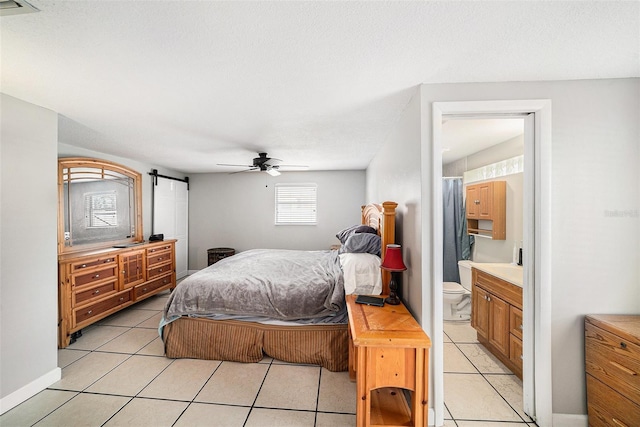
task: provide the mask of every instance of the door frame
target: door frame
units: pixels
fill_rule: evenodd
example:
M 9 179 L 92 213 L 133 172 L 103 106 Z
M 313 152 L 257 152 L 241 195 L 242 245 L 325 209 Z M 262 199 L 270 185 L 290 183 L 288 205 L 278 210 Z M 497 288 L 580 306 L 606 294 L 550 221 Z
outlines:
M 443 227 L 442 208 L 442 120 L 444 116 L 467 116 L 477 118 L 488 118 L 515 114 L 528 115 L 534 119 L 525 121 L 524 224 L 523 236 L 524 282 L 529 285 L 523 290 L 524 325 L 523 354 L 523 405 L 525 412 L 531 415 L 540 427 L 552 426 L 552 400 L 551 305 L 551 100 L 533 100 L 434 102 L 432 106 L 432 195 L 432 227 L 431 252 L 433 256 L 431 274 L 427 283 L 433 283 L 429 300 L 433 303 L 423 304 L 423 319 L 431 318 L 433 327 L 433 364 L 435 425 L 443 425 L 444 411 L 442 258 Z

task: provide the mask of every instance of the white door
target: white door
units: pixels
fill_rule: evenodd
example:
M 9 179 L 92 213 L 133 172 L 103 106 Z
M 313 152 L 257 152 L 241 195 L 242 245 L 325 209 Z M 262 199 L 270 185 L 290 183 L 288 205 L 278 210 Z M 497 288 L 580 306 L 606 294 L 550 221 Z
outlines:
M 176 264 L 176 278 L 179 279 L 187 275 L 188 267 L 188 191 L 186 182 L 179 181 L 158 177 L 156 185 L 154 189 L 154 221 L 153 234 L 164 234 L 164 239 L 177 239 L 175 250 Z

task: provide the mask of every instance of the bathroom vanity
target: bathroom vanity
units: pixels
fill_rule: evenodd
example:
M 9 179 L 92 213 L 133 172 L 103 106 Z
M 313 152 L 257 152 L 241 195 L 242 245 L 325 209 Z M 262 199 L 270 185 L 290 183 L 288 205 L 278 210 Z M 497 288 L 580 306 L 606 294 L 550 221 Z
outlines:
M 517 376 L 522 380 L 522 311 L 523 307 L 522 294 L 523 275 L 521 266 L 499 263 L 473 263 L 472 272 L 472 303 L 471 326 L 476 329 L 478 341 L 482 344 Z

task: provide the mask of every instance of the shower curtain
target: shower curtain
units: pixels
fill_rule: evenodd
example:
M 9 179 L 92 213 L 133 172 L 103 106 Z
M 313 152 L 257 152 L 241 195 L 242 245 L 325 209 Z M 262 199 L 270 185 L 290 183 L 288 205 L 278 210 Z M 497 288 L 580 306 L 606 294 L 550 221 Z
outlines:
M 455 282 L 460 283 L 460 280 L 457 261 L 464 259 L 470 259 L 471 255 L 471 247 L 474 242 L 474 237 L 467 234 L 464 199 L 463 194 L 463 183 L 461 178 L 443 178 L 443 223 L 444 227 L 443 234 L 443 282 Z

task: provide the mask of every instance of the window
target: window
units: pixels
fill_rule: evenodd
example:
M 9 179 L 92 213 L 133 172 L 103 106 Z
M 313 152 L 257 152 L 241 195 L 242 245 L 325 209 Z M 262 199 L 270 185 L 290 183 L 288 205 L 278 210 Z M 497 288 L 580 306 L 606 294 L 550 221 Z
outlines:
M 85 214 L 87 227 L 94 228 L 113 227 L 117 227 L 116 191 L 110 192 L 90 193 L 85 195 Z
M 276 207 L 275 220 L 275 225 L 315 225 L 317 222 L 317 188 L 316 184 L 276 184 L 275 191 L 275 203 Z

